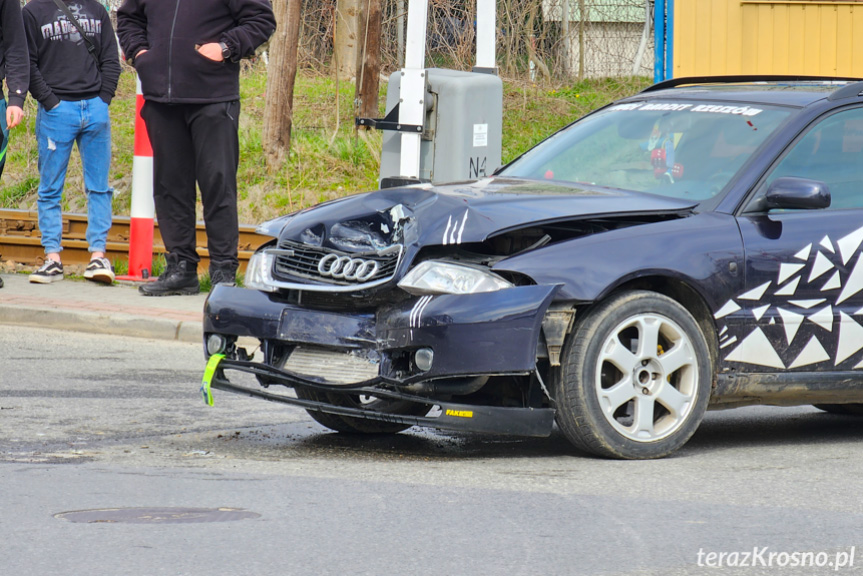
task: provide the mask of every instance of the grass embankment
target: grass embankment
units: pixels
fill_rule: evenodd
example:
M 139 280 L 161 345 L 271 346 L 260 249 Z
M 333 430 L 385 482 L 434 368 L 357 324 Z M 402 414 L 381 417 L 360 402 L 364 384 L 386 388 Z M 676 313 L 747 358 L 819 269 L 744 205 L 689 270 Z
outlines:
M 242 103 L 240 138 L 239 210 L 241 223 L 253 224 L 329 199 L 376 188 L 382 133 L 374 131 L 357 136 L 354 131 L 354 84 L 319 75 L 303 74 L 298 76 L 295 89 L 291 153 L 282 166 L 274 170 L 267 168 L 261 148 L 262 122 L 266 88 L 266 70 L 261 62 L 244 70 L 241 81 Z M 588 81 L 563 87 L 504 81 L 503 162 L 509 161 L 552 132 L 584 114 L 610 101 L 636 92 L 650 84 L 647 78 Z M 35 210 L 38 184 L 37 151 L 34 133 L 36 109 L 33 99 L 27 99 L 25 123 L 12 131 L 6 169 L 0 184 L 0 207 Z M 124 69 L 116 97 L 111 105 L 113 148 L 111 183 L 115 190 L 114 210 L 116 215 L 129 215 L 134 135 L 135 77 L 131 69 Z M 69 169 L 63 206 L 63 212 L 87 212 L 79 159 L 76 150 Z M 381 99 L 382 116 L 386 88 L 384 84 Z

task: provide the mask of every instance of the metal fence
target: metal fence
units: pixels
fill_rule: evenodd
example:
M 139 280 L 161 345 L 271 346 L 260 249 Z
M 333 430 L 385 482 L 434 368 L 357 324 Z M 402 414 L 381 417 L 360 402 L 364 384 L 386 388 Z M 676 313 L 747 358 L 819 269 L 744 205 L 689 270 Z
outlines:
M 497 0 L 497 62 L 502 74 L 511 77 L 564 81 L 579 78 L 651 75 L 653 67 L 652 0 Z M 462 0 L 429 0 L 427 39 L 427 65 L 469 70 L 474 65 L 476 2 Z M 303 18 L 300 45 L 300 66 L 323 70 L 330 64 L 336 8 L 336 0 L 305 0 L 302 11 Z M 402 67 L 407 7 L 407 0 L 383 0 L 382 47 L 382 66 L 385 74 Z

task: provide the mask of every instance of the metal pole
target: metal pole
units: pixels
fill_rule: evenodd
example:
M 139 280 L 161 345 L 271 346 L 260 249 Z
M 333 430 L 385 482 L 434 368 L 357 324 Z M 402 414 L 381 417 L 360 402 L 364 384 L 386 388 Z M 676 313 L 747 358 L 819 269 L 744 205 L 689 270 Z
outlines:
M 654 82 L 657 83 L 664 80 L 665 74 L 664 68 L 665 58 L 665 0 L 656 0 L 654 8 L 654 27 L 655 49 L 654 76 Z
M 428 11 L 428 0 L 409 0 L 406 40 L 405 66 L 401 71 L 399 113 L 399 125 L 423 126 L 425 111 L 425 47 Z M 418 178 L 420 165 L 421 132 L 401 132 L 400 176 L 410 178 Z
M 496 73 L 496 4 L 495 0 L 477 0 L 477 51 L 475 71 Z
M 666 59 L 664 69 L 664 79 L 671 79 L 674 75 L 673 67 L 674 41 L 673 37 L 674 31 L 674 0 L 667 0 L 667 7 L 666 38 Z
M 404 67 L 405 43 L 404 33 L 405 19 L 405 0 L 399 0 L 397 4 L 397 38 L 399 67 Z

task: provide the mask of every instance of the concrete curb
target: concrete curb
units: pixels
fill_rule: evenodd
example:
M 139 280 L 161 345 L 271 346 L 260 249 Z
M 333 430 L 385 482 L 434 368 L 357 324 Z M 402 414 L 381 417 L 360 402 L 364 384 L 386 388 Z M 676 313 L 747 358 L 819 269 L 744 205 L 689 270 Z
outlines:
M 176 320 L 164 318 L 149 318 L 119 313 L 106 313 L 36 308 L 21 306 L 0 306 L 0 324 L 37 327 L 79 332 L 169 340 L 198 343 L 202 342 L 203 327 L 202 322 Z

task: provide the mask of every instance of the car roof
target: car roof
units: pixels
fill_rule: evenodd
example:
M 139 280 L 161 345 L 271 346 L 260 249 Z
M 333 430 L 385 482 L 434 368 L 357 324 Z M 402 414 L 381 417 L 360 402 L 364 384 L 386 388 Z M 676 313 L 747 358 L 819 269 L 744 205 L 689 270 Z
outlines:
M 648 96 L 652 99 L 677 99 L 712 100 L 781 105 L 802 107 L 823 99 L 836 99 L 856 96 L 863 92 L 863 82 L 859 78 L 802 76 L 708 76 L 677 78 L 658 83 L 644 90 L 631 98 L 638 100 Z

